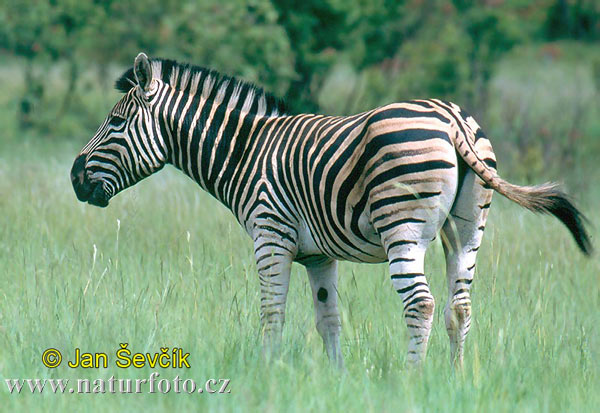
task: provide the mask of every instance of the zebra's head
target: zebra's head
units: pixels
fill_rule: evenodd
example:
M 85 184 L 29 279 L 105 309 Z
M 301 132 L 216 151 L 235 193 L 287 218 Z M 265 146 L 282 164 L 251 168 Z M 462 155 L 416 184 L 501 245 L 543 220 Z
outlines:
M 141 52 L 135 59 L 132 71 L 135 82 L 127 77 L 132 86 L 117 104 L 113 108 L 93 137 L 84 147 L 75 160 L 71 172 L 71 180 L 77 197 L 80 201 L 101 207 L 107 206 L 109 199 L 124 189 L 135 184 L 163 167 L 167 157 L 167 150 L 161 135 L 161 129 L 153 110 L 156 97 L 158 93 L 160 80 L 152 77 L 152 65 L 147 56 Z

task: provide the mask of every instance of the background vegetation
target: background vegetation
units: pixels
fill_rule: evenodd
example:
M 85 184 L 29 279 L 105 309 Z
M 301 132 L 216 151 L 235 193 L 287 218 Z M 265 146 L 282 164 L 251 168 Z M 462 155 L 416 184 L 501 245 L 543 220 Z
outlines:
M 151 370 L 50 370 L 42 366 L 39 355 L 47 347 L 113 352 L 123 340 L 143 351 L 178 345 L 193 353 L 191 371 L 160 371 L 161 377 L 232 378 L 232 395 L 211 397 L 179 395 L 17 396 L 0 389 L 0 411 L 49 410 L 149 410 L 205 408 L 209 410 L 311 410 L 430 411 L 453 410 L 500 411 L 586 411 L 600 404 L 600 382 L 598 317 L 600 306 L 598 257 L 584 261 L 560 224 L 549 218 L 536 217 L 496 196 L 479 257 L 474 292 L 474 325 L 467 344 L 465 373 L 456 375 L 450 368 L 442 314 L 445 292 L 442 246 L 435 244 L 428 256 L 427 269 L 438 307 L 428 360 L 421 376 L 403 370 L 406 336 L 400 303 L 391 288 L 384 265 L 341 265 L 340 295 L 344 321 L 343 346 L 349 373 L 341 377 L 329 369 L 314 327 L 308 283 L 301 267 L 294 269 L 282 360 L 269 369 L 262 365 L 257 337 L 259 290 L 249 242 L 229 213 L 182 176 L 169 169 L 118 196 L 103 210 L 77 203 L 67 175 L 77 151 L 91 136 L 119 96 L 111 85 L 139 51 L 207 66 L 250 80 L 287 99 L 292 112 L 353 113 L 387 103 L 414 98 L 438 97 L 454 101 L 473 114 L 493 141 L 501 175 L 521 184 L 553 179 L 563 181 L 596 227 L 600 224 L 600 167 L 600 4 L 593 0 L 405 0 L 248 0 L 149 1 L 32 0 L 0 4 L 0 355 L 0 386 L 5 378 L 98 377 L 145 378 Z

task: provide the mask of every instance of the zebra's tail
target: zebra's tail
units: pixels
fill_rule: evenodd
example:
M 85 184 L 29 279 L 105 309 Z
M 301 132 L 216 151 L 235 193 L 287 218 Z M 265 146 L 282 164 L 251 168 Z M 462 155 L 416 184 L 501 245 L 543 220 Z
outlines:
M 531 186 L 520 186 L 509 183 L 498 176 L 497 172 L 481 159 L 474 146 L 471 141 L 462 133 L 455 133 L 455 147 L 462 158 L 473 171 L 490 187 L 507 198 L 534 212 L 554 215 L 567 227 L 573 236 L 578 246 L 585 255 L 590 256 L 593 250 L 590 238 L 583 223 L 589 222 L 585 217 L 575 206 L 568 196 L 559 189 L 559 185 L 553 182 Z M 479 130 L 478 135 L 483 137 L 483 133 Z
M 539 185 L 531 186 L 518 186 L 498 178 L 496 184 L 492 188 L 509 199 L 534 212 L 554 215 L 567 227 L 573 236 L 578 246 L 585 255 L 590 255 L 592 252 L 592 247 L 590 239 L 584 225 L 587 220 L 583 214 L 578 210 L 566 194 L 560 190 L 558 184 L 551 182 Z

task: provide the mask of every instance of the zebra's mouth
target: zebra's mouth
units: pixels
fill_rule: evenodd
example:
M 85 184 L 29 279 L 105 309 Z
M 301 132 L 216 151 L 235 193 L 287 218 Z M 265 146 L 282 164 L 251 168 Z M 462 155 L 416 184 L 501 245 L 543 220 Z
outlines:
M 82 185 L 74 185 L 75 192 L 78 200 L 82 202 L 86 202 L 92 205 L 100 207 L 106 207 L 109 203 L 109 197 L 103 187 L 102 182 L 92 182 L 90 183 L 86 182 Z
M 102 182 L 96 182 L 90 197 L 87 201 L 90 205 L 93 205 L 99 207 L 104 207 L 108 206 L 109 202 L 109 197 L 103 187 Z

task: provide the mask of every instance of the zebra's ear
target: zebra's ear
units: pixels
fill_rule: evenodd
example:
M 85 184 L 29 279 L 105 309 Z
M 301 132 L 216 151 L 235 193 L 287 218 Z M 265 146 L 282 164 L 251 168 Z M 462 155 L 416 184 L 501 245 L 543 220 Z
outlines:
M 135 77 L 137 82 L 140 87 L 144 92 L 148 92 L 152 81 L 152 71 L 150 63 L 147 55 L 143 53 L 139 53 L 135 59 L 133 68 Z

